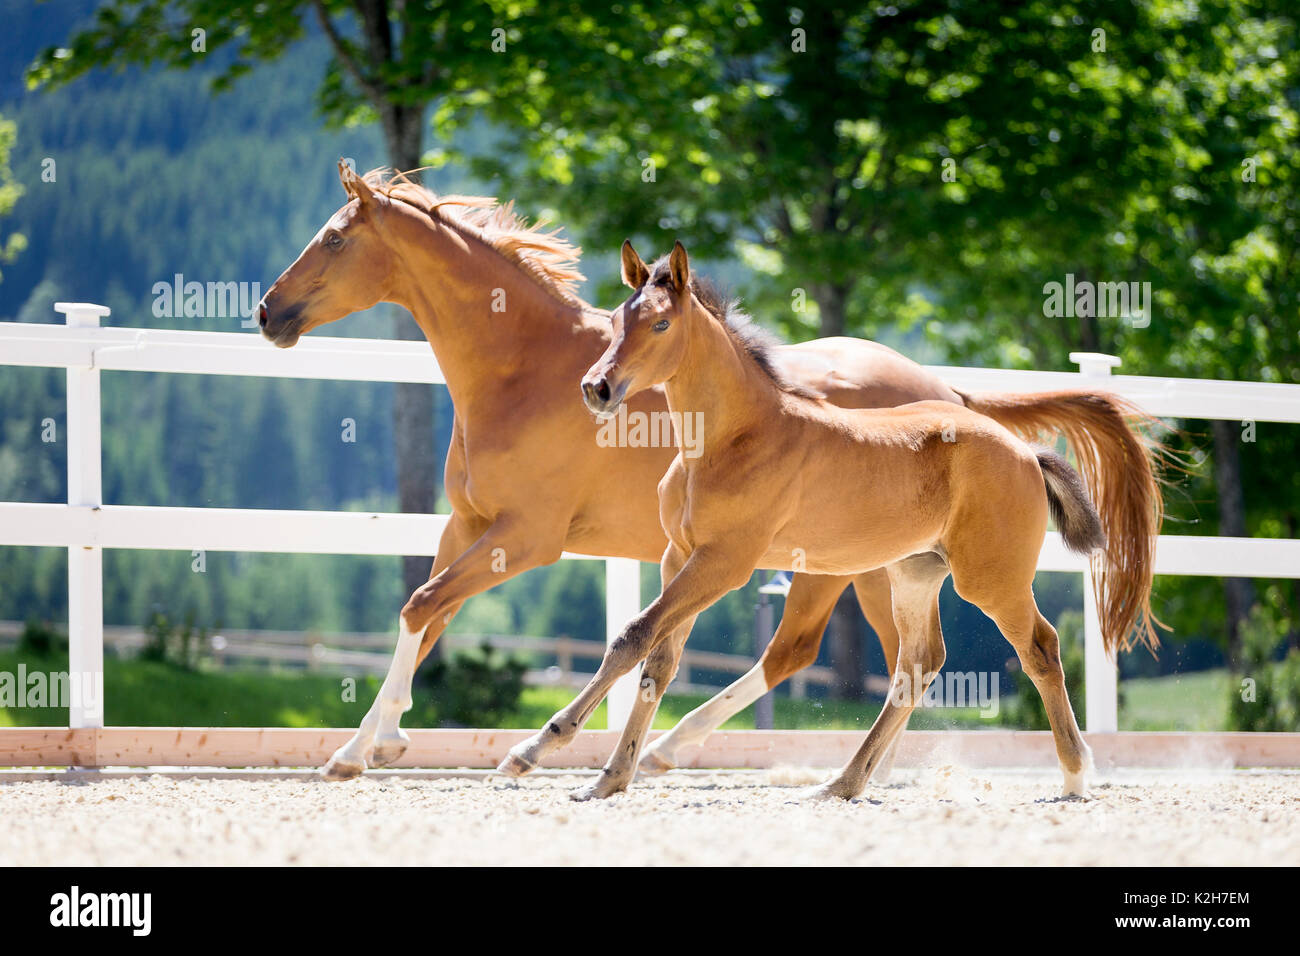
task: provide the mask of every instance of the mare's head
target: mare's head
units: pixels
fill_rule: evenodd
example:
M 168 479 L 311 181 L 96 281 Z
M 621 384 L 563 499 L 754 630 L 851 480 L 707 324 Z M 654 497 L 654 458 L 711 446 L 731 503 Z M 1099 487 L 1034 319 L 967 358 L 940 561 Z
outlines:
M 263 335 L 282 349 L 293 346 L 304 332 L 373 306 L 387 295 L 394 261 L 379 227 L 390 204 L 389 198 L 376 190 L 341 159 L 338 166 L 340 180 L 349 201 L 332 215 L 290 267 L 281 274 L 255 309 Z
M 629 242 L 625 241 L 622 248 L 622 276 L 624 283 L 634 290 L 632 295 L 612 313 L 613 339 L 601 358 L 588 370 L 581 383 L 584 401 L 591 411 L 601 416 L 614 414 L 625 398 L 669 379 L 675 374 L 685 353 L 689 323 L 694 312 L 689 260 L 684 246 L 676 241 L 671 254 L 651 267 L 647 266 Z

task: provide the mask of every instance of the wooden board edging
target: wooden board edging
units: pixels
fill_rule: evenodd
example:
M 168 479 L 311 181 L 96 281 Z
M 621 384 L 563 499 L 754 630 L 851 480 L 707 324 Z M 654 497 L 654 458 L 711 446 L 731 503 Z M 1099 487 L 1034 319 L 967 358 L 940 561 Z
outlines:
M 182 767 L 318 767 L 354 733 L 347 729 L 124 727 L 92 729 L 46 728 L 0 728 L 0 766 L 39 767 L 173 766 Z M 1100 770 L 1116 767 L 1186 768 L 1300 768 L 1300 733 L 1197 733 L 1121 732 L 1085 734 Z M 859 731 L 738 731 L 717 732 L 691 754 L 683 767 L 764 769 L 779 766 L 834 767 L 843 764 L 866 736 Z M 898 757 L 899 767 L 950 764 L 975 767 L 1051 767 L 1057 764 L 1051 733 L 1042 731 L 978 730 L 970 731 L 908 731 Z M 411 747 L 394 768 L 493 768 L 513 745 L 531 735 L 529 730 L 481 729 L 410 729 Z M 566 749 L 543 763 L 555 768 L 600 768 L 608 757 L 618 735 L 610 731 L 585 731 Z

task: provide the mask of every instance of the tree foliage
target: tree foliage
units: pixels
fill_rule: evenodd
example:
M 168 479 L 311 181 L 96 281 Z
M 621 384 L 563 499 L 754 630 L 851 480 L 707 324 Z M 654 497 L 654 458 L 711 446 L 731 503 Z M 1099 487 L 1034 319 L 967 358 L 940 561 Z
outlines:
M 377 119 L 392 155 L 417 108 L 429 105 L 438 184 L 459 187 L 467 168 L 531 210 L 548 209 L 592 251 L 612 250 L 628 235 L 659 251 L 681 237 L 700 261 L 727 263 L 759 318 L 799 338 L 842 331 L 880 337 L 957 362 L 1064 369 L 1075 348 L 1118 353 L 1125 372 L 1300 382 L 1300 306 L 1296 276 L 1296 137 L 1300 66 L 1294 9 L 1269 0 L 971 3 L 965 0 L 806 8 L 764 0 L 639 1 L 604 8 L 573 2 L 426 3 L 146 0 L 101 4 L 87 27 L 47 42 L 27 80 L 55 88 L 101 67 L 121 69 L 110 116 L 96 97 L 59 101 L 70 119 L 22 106 L 25 162 L 58 150 L 79 169 L 65 193 L 28 195 L 18 222 L 39 253 L 14 262 L 6 282 L 23 290 L 13 313 L 67 285 L 49 245 L 54 235 L 109 304 L 140 302 L 140 284 L 171 272 L 191 248 L 236 276 L 273 274 L 325 212 L 324 144 L 338 156 L 376 151 L 360 128 Z M 200 496 L 227 493 L 328 497 L 320 469 L 348 468 L 320 450 L 330 421 L 277 420 L 273 407 L 329 404 L 324 391 L 294 403 L 270 385 L 232 417 L 258 437 L 260 461 L 304 427 L 312 438 L 274 463 L 270 482 L 224 470 L 210 451 L 228 426 L 173 424 L 120 453 L 123 487 L 154 488 L 161 449 L 174 443 L 181 469 L 165 492 Z M 1276 463 L 1298 457 L 1296 429 L 1260 423 L 1253 441 L 1233 441 L 1192 421 L 1172 440 L 1193 459 L 1235 460 L 1243 505 L 1235 516 L 1206 461 L 1170 495 L 1172 529 L 1211 533 L 1241 518 L 1243 533 L 1295 536 L 1300 520 L 1300 477 Z M 1149 316 L 1050 315 L 1045 286 L 1069 276 L 1092 282 L 1150 282 Z M 1162 578 L 1159 598 L 1181 635 L 1219 635 L 1226 615 L 1224 597 L 1196 582 Z M 190 67 L 217 89 L 256 69 L 258 93 L 242 102 L 262 116 L 212 106 L 182 74 L 151 73 L 147 89 L 134 66 Z M 557 627 L 599 628 L 552 584 L 534 593 Z M 187 115 L 127 108 L 127 102 L 155 91 L 187 101 Z M 212 399 L 189 385 L 148 386 L 186 410 Z M 487 600 L 485 620 L 528 629 L 527 614 Z M 333 128 L 328 138 L 307 135 L 305 89 Z M 1272 603 L 1300 607 L 1294 586 L 1265 582 L 1259 594 Z M 374 500 L 392 486 L 364 480 L 347 488 L 347 501 Z M 151 182 L 152 190 L 121 189 L 94 153 L 113 150 L 121 183 Z M 567 588 L 597 586 L 586 565 L 557 574 Z M 52 460 L 23 472 L 45 487 L 61 466 Z M 144 222 L 189 242 L 139 241 Z M 739 602 L 726 613 L 737 641 L 749 610 Z M 18 467 L 0 445 L 0 483 Z M 595 298 L 615 302 L 613 269 Z M 202 144 L 222 161 L 191 150 L 208 128 L 218 132 Z M 222 216 L 231 196 L 254 215 Z M 205 30 L 205 53 L 194 51 L 194 29 Z M 285 224 L 268 241 L 265 223 Z M 31 228 L 48 214 L 55 229 Z

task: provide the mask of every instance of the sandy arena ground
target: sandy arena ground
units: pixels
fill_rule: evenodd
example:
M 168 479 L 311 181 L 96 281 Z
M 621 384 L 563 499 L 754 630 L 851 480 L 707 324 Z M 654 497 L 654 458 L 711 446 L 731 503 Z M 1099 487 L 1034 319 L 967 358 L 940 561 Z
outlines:
M 456 778 L 428 773 L 375 774 L 347 784 L 325 784 L 305 775 L 261 774 L 185 777 L 172 773 L 65 777 L 58 780 L 0 776 L 0 865 L 417 864 L 481 865 L 518 864 L 898 865 L 902 864 L 1267 865 L 1300 863 L 1300 772 L 1130 771 L 1098 774 L 1087 800 L 1059 800 L 1060 774 L 938 768 L 898 771 L 890 786 L 870 786 L 862 799 L 848 804 L 799 803 L 802 786 L 829 775 L 807 771 L 680 773 L 637 783 L 629 793 L 601 803 L 574 804 L 566 793 L 584 779 L 575 774 L 538 776 L 517 783 L 488 775 Z

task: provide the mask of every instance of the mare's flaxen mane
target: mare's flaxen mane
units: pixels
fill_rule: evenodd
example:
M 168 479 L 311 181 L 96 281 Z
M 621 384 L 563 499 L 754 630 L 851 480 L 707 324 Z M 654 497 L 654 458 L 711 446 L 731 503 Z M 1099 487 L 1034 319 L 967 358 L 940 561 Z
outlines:
M 576 286 L 586 278 L 576 267 L 582 250 L 559 235 L 557 230 L 542 232 L 545 222 L 530 223 L 513 209 L 513 201 L 500 204 L 496 198 L 458 195 L 440 196 L 408 179 L 405 174 L 376 168 L 362 178 L 378 193 L 403 202 L 475 236 L 519 266 L 545 288 L 571 304 L 584 305 L 577 295 Z

